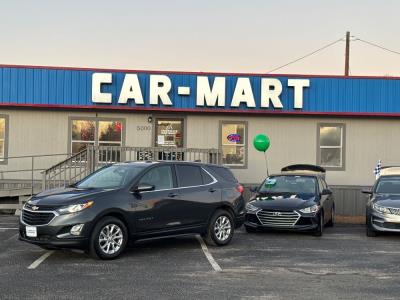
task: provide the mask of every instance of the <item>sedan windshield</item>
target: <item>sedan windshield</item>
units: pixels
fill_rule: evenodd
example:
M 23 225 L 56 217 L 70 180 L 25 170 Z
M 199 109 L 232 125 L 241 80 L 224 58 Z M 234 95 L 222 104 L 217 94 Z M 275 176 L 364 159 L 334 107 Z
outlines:
M 86 189 L 93 188 L 99 188 L 108 189 L 119 188 L 131 182 L 138 173 L 143 170 L 144 166 L 134 165 L 110 165 L 112 166 L 105 167 L 94 173 L 90 175 L 73 187 Z
M 400 177 L 396 177 L 392 176 L 390 177 L 381 177 L 378 182 L 375 189 L 375 193 L 384 194 L 400 194 Z
M 293 175 L 289 176 L 276 176 L 268 177 L 263 183 L 259 189 L 259 193 L 274 193 L 279 194 L 283 193 L 298 194 L 315 194 L 316 190 L 316 182 L 314 177 L 306 176 L 296 176 Z

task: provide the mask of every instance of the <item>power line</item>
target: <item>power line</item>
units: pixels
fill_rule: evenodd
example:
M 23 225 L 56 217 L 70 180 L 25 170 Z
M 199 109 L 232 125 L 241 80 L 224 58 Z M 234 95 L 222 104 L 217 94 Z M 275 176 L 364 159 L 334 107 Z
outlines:
M 375 43 L 364 40 L 357 37 L 356 36 L 354 41 L 360 41 L 371 46 L 373 46 L 389 52 L 400 55 L 400 52 L 389 49 L 383 46 L 379 45 Z
M 297 62 L 315 54 L 321 51 L 334 45 L 339 42 L 343 41 L 342 37 L 341 39 L 336 40 L 322 47 L 307 54 L 301 57 L 287 63 L 271 70 L 265 73 L 267 74 L 271 73 L 282 68 Z

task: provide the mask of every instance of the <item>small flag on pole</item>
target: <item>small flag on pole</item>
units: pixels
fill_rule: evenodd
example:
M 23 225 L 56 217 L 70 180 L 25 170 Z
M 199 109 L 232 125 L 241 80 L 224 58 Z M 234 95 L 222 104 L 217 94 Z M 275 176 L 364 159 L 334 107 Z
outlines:
M 381 160 L 379 160 L 377 165 L 374 170 L 374 173 L 376 177 L 377 180 L 380 176 L 382 164 L 381 165 Z

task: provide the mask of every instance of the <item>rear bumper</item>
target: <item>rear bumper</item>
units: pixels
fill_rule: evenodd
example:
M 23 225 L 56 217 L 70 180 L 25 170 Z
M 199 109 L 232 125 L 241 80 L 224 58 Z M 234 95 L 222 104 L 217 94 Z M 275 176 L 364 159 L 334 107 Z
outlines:
M 237 215 L 235 218 L 235 229 L 240 228 L 243 224 L 245 221 L 245 214 L 241 214 L 243 215 Z

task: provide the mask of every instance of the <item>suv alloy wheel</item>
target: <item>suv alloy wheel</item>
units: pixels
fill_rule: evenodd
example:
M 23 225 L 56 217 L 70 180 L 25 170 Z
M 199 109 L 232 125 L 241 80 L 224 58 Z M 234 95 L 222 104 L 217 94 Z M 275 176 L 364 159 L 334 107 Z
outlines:
M 113 217 L 105 217 L 98 222 L 95 227 L 92 233 L 91 239 L 90 252 L 94 257 L 98 257 L 102 259 L 113 259 L 117 257 L 122 253 L 126 246 L 128 239 L 128 233 L 126 227 L 122 221 L 117 218 Z
M 210 245 L 215 244 L 213 245 L 221 246 L 225 245 L 229 243 L 233 236 L 234 230 L 234 224 L 233 219 L 231 215 L 228 211 L 224 210 L 217 210 L 212 217 L 208 226 L 206 237 L 206 242 Z

